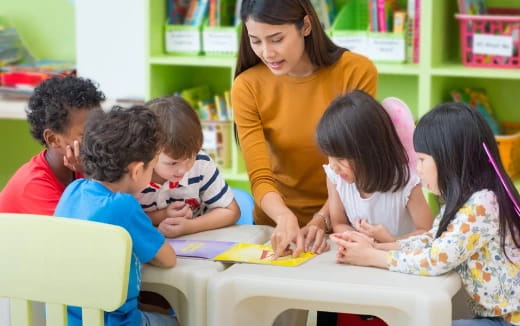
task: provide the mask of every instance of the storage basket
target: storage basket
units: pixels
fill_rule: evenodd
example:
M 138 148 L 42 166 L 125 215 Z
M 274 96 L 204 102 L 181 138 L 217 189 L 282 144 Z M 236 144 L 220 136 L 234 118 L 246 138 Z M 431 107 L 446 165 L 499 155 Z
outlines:
M 203 31 L 203 50 L 206 55 L 210 55 L 234 56 L 238 53 L 238 49 L 240 30 L 240 25 L 236 26 L 222 27 L 212 27 L 205 24 Z
M 232 121 L 201 120 L 204 139 L 203 149 L 214 161 L 220 169 L 228 169 L 231 167 L 232 125 Z
M 520 9 L 500 8 L 490 8 L 487 15 L 478 15 L 456 14 L 455 17 L 459 21 L 462 63 L 466 66 L 479 67 L 512 68 L 520 68 L 519 40 L 520 26 Z
M 516 179 L 520 177 L 520 123 L 516 122 L 506 122 L 501 124 L 504 131 L 504 135 L 496 135 L 495 138 L 497 142 L 498 147 L 501 160 L 506 171 L 511 178 L 512 179 Z

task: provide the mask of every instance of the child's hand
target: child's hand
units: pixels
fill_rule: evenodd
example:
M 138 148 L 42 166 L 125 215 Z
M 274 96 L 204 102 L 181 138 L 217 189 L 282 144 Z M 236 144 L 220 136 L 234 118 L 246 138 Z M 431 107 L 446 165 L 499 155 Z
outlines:
M 373 240 L 369 238 L 365 235 L 354 231 L 348 231 L 341 234 L 332 234 L 330 239 L 338 245 L 338 250 L 336 254 L 336 262 L 341 263 L 358 265 L 367 266 L 366 258 L 370 251 L 373 250 Z
M 385 226 L 380 224 L 374 225 L 370 224 L 367 219 L 357 219 L 354 223 L 354 227 L 360 232 L 374 239 L 379 242 L 391 242 L 395 241 L 394 237 L 393 237 Z
M 190 205 L 188 205 L 184 202 L 173 202 L 167 207 L 166 214 L 167 218 L 173 218 L 178 217 L 187 219 L 191 219 L 193 216 L 193 212 Z
M 188 224 L 190 220 L 186 218 L 182 217 L 170 217 L 163 220 L 158 226 L 159 231 L 166 237 L 170 238 L 174 238 L 182 235 L 190 233 L 188 229 Z
M 64 166 L 75 172 L 83 173 L 83 167 L 80 160 L 80 148 L 79 141 L 75 139 L 71 147 L 71 145 L 67 145 L 66 150 L 66 152 L 64 156 Z

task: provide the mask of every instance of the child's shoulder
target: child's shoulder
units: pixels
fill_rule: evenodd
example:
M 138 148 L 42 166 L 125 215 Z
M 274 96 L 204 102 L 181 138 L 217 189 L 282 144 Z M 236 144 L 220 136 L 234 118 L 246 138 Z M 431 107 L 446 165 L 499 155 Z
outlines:
M 209 170 L 213 173 L 215 169 L 219 170 L 216 164 L 213 160 L 210 155 L 205 152 L 205 151 L 202 150 L 197 153 L 195 160 L 195 163 L 192 169 L 193 170 L 197 169 L 202 172 Z

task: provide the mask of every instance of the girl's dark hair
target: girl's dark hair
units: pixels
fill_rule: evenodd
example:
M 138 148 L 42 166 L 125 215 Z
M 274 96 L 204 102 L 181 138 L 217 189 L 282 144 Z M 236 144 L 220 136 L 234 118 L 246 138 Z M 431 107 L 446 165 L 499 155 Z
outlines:
M 194 157 L 201 149 L 203 141 L 203 136 L 201 124 L 198 116 L 194 109 L 182 98 L 178 96 L 166 96 L 149 101 L 146 105 L 153 112 L 158 116 L 166 137 L 163 151 L 169 156 L 174 159 L 184 159 Z
M 107 182 L 115 182 L 121 179 L 127 171 L 128 165 L 133 162 L 143 162 L 146 166 L 153 160 L 160 150 L 164 142 L 164 135 L 158 117 L 146 107 L 136 106 L 127 109 L 115 105 L 108 114 L 100 110 L 90 114 L 86 124 L 80 154 L 86 177 Z
M 91 80 L 79 77 L 71 76 L 62 77 L 55 77 L 45 80 L 36 87 L 26 110 L 27 118 L 30 124 L 32 136 L 43 145 L 46 145 L 43 135 L 44 129 L 50 129 L 58 133 L 63 133 L 67 128 L 70 121 L 70 117 L 69 113 L 74 110 L 79 110 L 99 108 L 101 101 L 106 100 L 104 95 Z
M 384 108 L 378 102 L 365 92 L 356 90 L 344 95 L 340 96 L 334 100 L 326 110 L 318 124 L 316 136 L 318 146 L 325 155 L 336 158 L 348 160 L 353 166 L 357 186 L 359 190 L 366 193 L 396 191 L 405 186 L 409 180 L 410 176 L 407 154 L 398 136 L 390 117 Z
M 335 45 L 325 33 L 320 23 L 317 15 L 312 5 L 309 0 L 244 0 L 241 7 L 240 16 L 242 22 L 242 26 L 239 49 L 235 73 L 235 77 L 244 71 L 260 62 L 259 58 L 253 51 L 251 47 L 247 29 L 245 23 L 249 18 L 259 22 L 274 25 L 293 24 L 299 29 L 303 28 L 304 17 L 308 16 L 311 23 L 311 34 L 305 37 L 305 50 L 309 57 L 312 64 L 318 67 L 328 66 L 336 62 L 341 56 L 345 49 Z
M 484 150 L 482 143 L 485 143 L 512 193 L 517 202 L 520 202 L 519 194 L 503 167 L 493 133 L 481 115 L 475 110 L 462 103 L 448 103 L 439 105 L 422 117 L 417 125 L 414 135 L 414 145 L 416 152 L 422 153 L 432 156 L 437 166 L 438 180 L 438 186 L 441 198 L 445 203 L 445 210 L 442 216 L 436 236 L 440 236 L 454 218 L 459 209 L 465 204 L 472 194 L 483 189 L 487 189 L 495 193 L 499 207 L 499 212 L 501 247 L 504 249 L 506 231 L 508 228 L 517 247 L 520 247 L 520 217 L 516 215 L 513 204 L 491 164 Z

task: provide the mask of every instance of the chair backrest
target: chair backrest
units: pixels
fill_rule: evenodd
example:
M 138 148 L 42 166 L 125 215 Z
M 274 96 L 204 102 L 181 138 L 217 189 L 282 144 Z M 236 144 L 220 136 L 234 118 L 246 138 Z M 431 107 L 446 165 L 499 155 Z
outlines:
M 81 220 L 38 215 L 16 214 L 0 214 L 0 297 L 11 298 L 11 317 L 12 325 L 20 326 L 31 325 L 31 301 L 45 302 L 46 306 L 46 324 L 56 326 L 66 325 L 66 305 L 82 307 L 83 325 L 103 325 L 104 315 L 103 311 L 114 311 L 126 302 L 132 243 L 127 231 L 117 226 Z
M 254 224 L 253 212 L 254 208 L 254 200 L 252 196 L 247 192 L 243 190 L 235 188 L 232 188 L 238 205 L 241 211 L 241 215 L 239 219 L 235 224 L 245 224 L 250 225 Z

